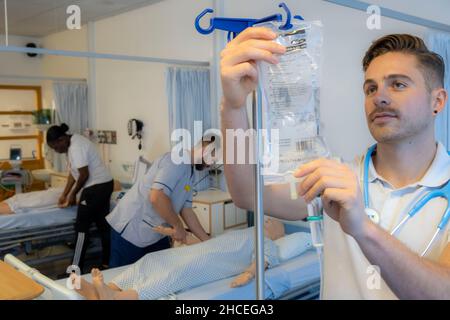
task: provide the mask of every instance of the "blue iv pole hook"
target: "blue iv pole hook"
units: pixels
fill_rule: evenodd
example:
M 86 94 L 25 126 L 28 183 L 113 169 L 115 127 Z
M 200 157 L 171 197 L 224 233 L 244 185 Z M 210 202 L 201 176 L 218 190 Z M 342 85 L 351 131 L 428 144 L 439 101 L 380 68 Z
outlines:
M 195 26 L 198 32 L 205 35 L 209 34 L 213 32 L 215 28 L 213 21 L 213 19 L 210 19 L 210 26 L 206 29 L 202 28 L 200 25 L 200 21 L 205 15 L 209 13 L 213 13 L 214 11 L 213 9 L 207 8 L 198 15 L 195 20 Z
M 282 21 L 282 14 L 275 14 L 261 19 L 241 18 L 228 18 L 218 17 L 210 18 L 209 27 L 203 29 L 200 25 L 200 20 L 206 15 L 214 12 L 214 10 L 210 8 L 207 8 L 198 15 L 195 20 L 195 27 L 198 32 L 205 35 L 212 33 L 216 29 L 228 31 L 228 41 L 247 28 L 252 26 L 256 24 L 271 21 Z M 280 30 L 288 30 L 294 26 L 291 23 L 292 16 L 290 11 L 287 5 L 283 2 L 279 4 L 279 7 L 284 9 L 286 13 L 286 21 L 284 25 L 280 26 Z M 295 14 L 294 19 L 304 20 L 301 16 Z
M 293 26 L 291 23 L 291 13 L 289 9 L 285 3 L 283 2 L 281 3 L 280 3 L 278 7 L 282 8 L 285 10 L 286 14 L 286 21 L 284 25 L 279 27 L 280 30 L 289 30 Z
M 283 2 L 279 4 L 279 7 L 284 9 L 286 13 L 286 21 L 284 25 L 279 27 L 280 30 L 288 30 L 292 28 L 293 26 L 291 23 L 291 12 L 290 10 L 284 2 Z M 293 19 L 304 20 L 302 16 L 298 15 L 295 15 Z
M 293 26 L 291 23 L 291 17 L 292 17 L 291 12 L 287 5 L 283 2 L 281 3 L 280 3 L 278 7 L 282 8 L 285 10 L 286 14 L 286 21 L 284 25 L 279 27 L 280 30 L 288 30 L 292 28 Z M 296 19 L 303 21 L 304 20 L 302 16 L 298 15 L 296 15 L 292 18 Z

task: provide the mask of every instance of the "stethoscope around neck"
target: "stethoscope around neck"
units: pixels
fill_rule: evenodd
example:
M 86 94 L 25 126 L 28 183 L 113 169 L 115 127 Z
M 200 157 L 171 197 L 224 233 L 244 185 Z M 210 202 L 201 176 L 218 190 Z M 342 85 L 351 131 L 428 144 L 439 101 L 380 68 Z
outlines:
M 402 220 L 392 231 L 390 235 L 395 235 L 398 230 L 408 221 L 418 213 L 426 204 L 430 200 L 437 197 L 441 197 L 447 200 L 447 206 L 435 233 L 425 249 L 422 253 L 421 256 L 425 255 L 431 247 L 441 230 L 444 230 L 450 219 L 449 196 L 450 198 L 450 182 L 447 182 L 446 184 L 427 193 L 414 203 L 407 215 Z M 364 159 L 363 188 L 365 212 L 374 223 L 378 224 L 380 221 L 380 216 L 377 211 L 369 207 L 369 181 L 368 183 L 369 166 L 372 155 L 376 148 L 376 144 L 368 149 Z

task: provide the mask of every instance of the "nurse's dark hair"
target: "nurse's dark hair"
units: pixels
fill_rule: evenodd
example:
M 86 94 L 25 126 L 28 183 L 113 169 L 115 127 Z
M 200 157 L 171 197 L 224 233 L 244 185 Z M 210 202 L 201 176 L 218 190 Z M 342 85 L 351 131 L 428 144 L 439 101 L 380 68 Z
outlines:
M 59 138 L 68 134 L 66 134 L 69 130 L 69 128 L 67 124 L 63 123 L 60 125 L 55 125 L 49 128 L 47 131 L 46 137 L 47 143 L 50 143 L 55 141 Z
M 438 88 L 444 88 L 445 64 L 443 58 L 438 54 L 429 50 L 421 38 L 408 34 L 392 34 L 383 37 L 373 42 L 371 46 L 366 53 L 362 62 L 364 72 L 367 70 L 371 62 L 376 58 L 390 52 L 399 52 L 412 55 L 416 57 L 419 70 L 420 70 L 424 78 L 429 91 Z

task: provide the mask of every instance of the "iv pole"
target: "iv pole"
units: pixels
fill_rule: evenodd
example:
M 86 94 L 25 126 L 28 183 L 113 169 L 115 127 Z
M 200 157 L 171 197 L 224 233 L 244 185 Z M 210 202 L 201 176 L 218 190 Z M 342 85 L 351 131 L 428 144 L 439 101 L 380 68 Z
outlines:
M 252 112 L 254 136 L 254 183 L 255 187 L 254 204 L 255 231 L 256 249 L 256 300 L 264 300 L 265 296 L 264 275 L 265 270 L 264 251 L 264 232 L 263 234 L 264 222 L 263 193 L 264 183 L 262 174 L 261 157 L 261 151 L 263 150 L 262 127 L 262 109 L 261 92 L 258 86 L 258 100 L 256 95 L 256 91 L 252 91 Z M 259 23 L 271 21 L 282 21 L 282 14 L 275 14 L 261 19 L 235 18 L 211 18 L 209 27 L 205 29 L 200 26 L 200 21 L 206 14 L 214 12 L 208 8 L 198 15 L 195 21 L 195 26 L 198 32 L 202 34 L 210 34 L 216 29 L 228 31 L 228 42 L 239 33 L 245 29 Z M 278 5 L 285 10 L 287 17 L 285 24 L 279 28 L 285 30 L 292 28 L 291 19 L 291 13 L 285 2 Z M 294 18 L 304 20 L 301 16 L 296 15 Z
M 255 162 L 254 167 L 254 186 L 255 190 L 254 205 L 255 213 L 254 217 L 256 222 L 255 223 L 256 251 L 256 294 L 257 300 L 264 300 L 264 277 L 265 273 L 264 260 L 264 236 L 263 232 L 264 224 L 264 216 L 263 195 L 264 181 L 261 172 L 261 151 L 263 147 L 262 134 L 262 108 L 261 99 L 257 99 L 255 90 L 252 94 L 252 113 L 253 121 L 254 137 L 253 141 L 254 145 L 254 158 Z M 258 95 L 260 98 L 260 90 L 258 90 Z

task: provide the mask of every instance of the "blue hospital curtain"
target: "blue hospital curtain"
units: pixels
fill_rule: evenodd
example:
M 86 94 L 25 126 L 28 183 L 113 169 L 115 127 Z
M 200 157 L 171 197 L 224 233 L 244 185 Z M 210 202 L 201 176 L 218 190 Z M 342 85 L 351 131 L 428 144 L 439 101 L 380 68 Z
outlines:
M 444 60 L 445 64 L 445 74 L 444 85 L 448 93 L 450 93 L 450 34 L 448 33 L 438 32 L 432 31 L 427 34 L 426 39 L 427 45 L 430 50 L 435 52 L 442 56 Z M 450 104 L 447 100 L 447 104 L 443 112 L 438 115 L 436 122 L 436 136 L 437 140 L 441 141 L 446 148 L 450 151 L 450 131 L 449 127 L 450 121 Z
M 168 99 L 169 115 L 169 138 L 174 129 L 187 129 L 191 134 L 191 139 L 194 140 L 194 121 L 202 121 L 202 133 L 211 128 L 211 115 L 210 80 L 210 70 L 206 68 L 180 67 L 171 66 L 167 68 L 166 77 L 166 90 Z M 209 180 L 207 176 L 208 172 L 205 170 L 202 172 L 196 172 L 194 181 L 199 183 L 194 187 L 198 191 L 209 188 Z M 192 141 L 193 144 L 198 141 Z
M 66 123 L 69 127 L 69 132 L 72 133 L 83 134 L 84 130 L 88 127 L 88 107 L 87 84 L 84 82 L 56 82 L 53 84 L 53 88 L 56 110 L 56 124 Z M 53 166 L 53 169 L 60 172 L 65 172 L 67 167 L 67 161 L 65 155 L 58 154 L 52 150 L 46 152 L 46 156 Z

